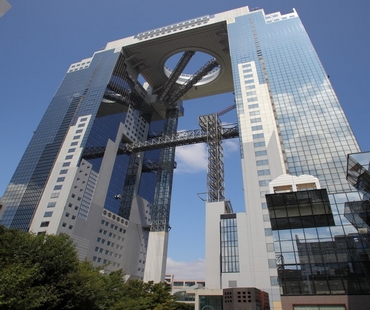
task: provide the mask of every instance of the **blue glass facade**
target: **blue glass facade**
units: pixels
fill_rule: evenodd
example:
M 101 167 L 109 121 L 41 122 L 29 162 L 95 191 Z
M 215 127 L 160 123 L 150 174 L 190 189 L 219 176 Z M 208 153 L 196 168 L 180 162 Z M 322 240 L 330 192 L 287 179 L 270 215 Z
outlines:
M 238 233 L 237 231 L 236 214 L 226 214 L 221 216 L 221 225 L 220 229 L 221 239 L 221 263 L 222 261 L 221 271 L 224 273 L 234 273 L 240 271 L 239 262 Z
M 287 162 L 288 173 L 295 175 L 308 174 L 318 177 L 323 187 L 327 188 L 328 192 L 353 191 L 343 177 L 345 173 L 345 155 L 359 149 L 358 145 L 331 85 L 305 30 L 299 18 L 293 17 L 269 22 L 265 17 L 262 10 L 248 15 L 236 18 L 236 22 L 228 25 L 232 60 L 234 73 L 234 83 L 238 114 L 244 113 L 242 105 L 242 92 L 246 91 L 239 81 L 238 64 L 253 62 L 256 66 L 259 83 L 268 85 L 272 102 L 276 110 L 276 117 Z
M 71 66 L 49 106 L 34 135 L 3 197 L 3 202 L 7 207 L 1 217 L 1 223 L 6 226 L 24 230 L 28 230 L 32 218 L 59 152 L 70 126 L 75 125 L 78 118 L 89 115 L 91 120 L 84 126 L 86 131 L 79 147 L 90 149 L 97 148 L 104 148 L 109 140 L 115 141 L 119 126 L 125 120 L 127 108 L 120 104 L 103 99 L 106 92 L 114 92 L 126 101 L 132 104 L 141 104 L 144 99 L 134 90 L 134 83 L 128 75 L 123 55 L 112 50 L 95 53 L 90 60 Z M 124 191 L 124 181 L 129 162 L 129 155 L 117 155 L 107 195 L 105 206 L 108 210 L 118 214 L 120 206 L 120 202 L 113 198 Z M 87 159 L 92 165 L 92 169 L 98 173 L 102 162 L 102 156 Z M 151 178 L 146 184 L 154 192 L 156 178 Z M 155 193 L 151 193 L 149 196 L 153 197 Z M 153 160 L 159 157 L 154 155 Z
M 71 72 L 66 75 L 54 98 L 51 102 L 13 176 L 3 198 L 4 204 L 9 206 L 2 216 L 1 222 L 5 226 L 27 230 L 42 192 L 68 129 L 75 121 L 79 115 L 96 114 L 101 99 L 103 95 L 117 57 L 111 50 L 93 58 L 86 69 Z
M 247 152 L 253 153 L 256 161 L 246 163 L 246 167 L 250 166 L 258 172 L 258 180 L 248 180 L 251 184 L 258 183 L 261 204 L 250 205 L 246 206 L 255 210 L 262 209 L 266 240 L 267 250 L 272 251 L 272 244 L 268 236 L 272 235 L 279 280 L 275 284 L 271 276 L 272 287 L 280 284 L 282 295 L 366 294 L 370 294 L 368 259 L 370 253 L 369 242 L 369 234 L 360 234 L 344 215 L 345 202 L 360 200 L 360 196 L 345 179 L 346 165 L 346 154 L 359 151 L 359 147 L 327 76 L 300 20 L 296 13 L 284 15 L 276 14 L 265 15 L 262 10 L 247 15 L 235 18 L 235 22 L 228 25 L 239 126 L 253 131 L 253 143 L 241 143 L 242 159 Z M 267 195 L 267 205 L 265 197 L 269 192 L 268 183 L 279 175 L 273 175 L 269 161 L 275 156 L 268 151 L 269 138 L 265 129 L 272 126 L 277 135 L 282 159 L 282 172 L 296 176 L 311 175 L 318 178 L 322 189 L 328 194 L 307 193 L 297 192 L 300 198 L 288 198 L 284 201 L 277 202 L 282 196 L 278 194 Z M 270 102 L 272 108 L 275 125 L 260 118 L 267 109 L 262 107 Z M 255 91 L 261 85 L 267 89 L 265 97 Z M 249 135 L 248 131 L 241 130 L 241 141 Z M 313 194 L 321 196 L 321 201 L 318 206 Z M 276 265 L 269 259 L 269 268 L 276 269 Z M 276 208 L 273 201 L 281 205 L 282 209 Z M 306 201 L 301 205 L 291 201 Z M 265 212 L 268 204 L 269 213 Z M 254 67 L 255 73 L 251 74 Z M 243 123 L 247 119 L 249 123 Z

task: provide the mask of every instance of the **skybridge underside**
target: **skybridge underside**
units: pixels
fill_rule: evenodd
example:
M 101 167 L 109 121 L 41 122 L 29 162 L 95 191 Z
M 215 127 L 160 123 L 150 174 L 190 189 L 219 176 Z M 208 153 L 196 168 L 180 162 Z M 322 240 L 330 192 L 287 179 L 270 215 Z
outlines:
M 168 147 L 175 147 L 194 144 L 199 143 L 203 143 L 208 142 L 210 138 L 208 133 L 201 129 L 196 130 L 184 131 L 169 136 L 159 137 L 143 142 L 131 143 L 127 143 L 121 146 L 118 151 L 117 155 L 136 153 Z M 86 148 L 84 152 L 82 157 L 85 159 L 89 159 L 100 158 L 104 156 L 105 151 L 105 147 L 96 147 Z M 234 124 L 232 125 L 228 125 L 221 128 L 221 134 L 222 140 L 235 138 L 239 136 L 238 126 Z

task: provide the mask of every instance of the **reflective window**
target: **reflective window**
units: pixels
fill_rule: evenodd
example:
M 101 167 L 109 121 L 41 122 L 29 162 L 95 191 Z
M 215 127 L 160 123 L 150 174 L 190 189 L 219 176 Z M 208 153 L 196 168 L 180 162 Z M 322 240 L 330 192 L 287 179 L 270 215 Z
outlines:
M 254 119 L 250 119 L 251 124 L 252 123 L 256 123 L 261 122 L 261 118 L 252 118 Z
M 237 230 L 236 215 L 234 214 L 229 214 L 221 217 L 221 264 L 222 272 L 225 273 L 235 272 L 239 272 L 239 265 L 238 242 Z
M 256 103 L 248 105 L 248 109 L 253 109 L 258 108 L 258 103 Z
M 50 202 L 47 204 L 47 208 L 51 208 L 56 206 L 56 202 L 54 201 L 55 202 Z
M 260 134 L 253 134 L 252 136 L 254 140 L 257 139 L 264 138 L 264 134 L 262 133 L 258 133 Z
M 263 170 L 258 170 L 257 173 L 259 176 L 265 175 L 269 175 L 270 174 L 270 170 L 269 169 L 265 169 Z
M 252 126 L 252 131 L 262 130 L 263 129 L 262 125 L 258 125 L 256 126 Z
M 263 151 L 256 151 L 255 154 L 256 157 L 267 155 L 267 151 L 265 150 L 261 150 Z

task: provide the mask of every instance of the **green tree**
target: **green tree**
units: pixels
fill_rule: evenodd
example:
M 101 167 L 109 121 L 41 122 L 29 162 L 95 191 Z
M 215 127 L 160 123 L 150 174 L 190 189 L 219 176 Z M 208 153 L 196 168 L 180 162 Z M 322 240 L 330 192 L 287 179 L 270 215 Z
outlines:
M 91 310 L 98 309 L 108 309 L 119 300 L 123 285 L 123 275 L 121 271 L 114 272 L 108 275 L 101 274 L 101 270 L 93 267 L 91 263 L 79 261 L 71 239 L 66 235 L 37 235 L 25 233 L 18 230 L 8 229 L 0 226 L 0 309 L 87 309 Z
M 176 297 L 172 296 L 170 286 L 166 283 L 154 283 L 151 281 L 146 283 L 138 280 L 133 280 L 124 285 L 121 298 L 110 310 L 183 310 L 192 309 L 192 307 L 183 303 L 176 302 Z
M 124 283 L 124 275 L 121 270 L 107 274 L 86 261 L 80 262 L 71 239 L 66 235 L 48 235 L 42 234 L 38 235 L 26 233 L 18 230 L 8 229 L 0 226 L 0 309 L 9 310 L 70 310 L 74 309 L 85 310 L 182 310 L 191 309 L 187 305 L 175 302 L 175 297 L 170 294 L 170 286 L 164 283 L 143 282 L 136 280 Z

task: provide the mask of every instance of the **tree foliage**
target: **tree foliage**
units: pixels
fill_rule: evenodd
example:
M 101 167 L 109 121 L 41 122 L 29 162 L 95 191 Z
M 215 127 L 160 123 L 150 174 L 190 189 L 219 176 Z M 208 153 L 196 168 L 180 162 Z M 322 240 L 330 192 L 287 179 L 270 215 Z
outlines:
M 138 280 L 124 282 L 124 276 L 121 270 L 105 274 L 87 261 L 81 262 L 79 261 L 71 239 L 66 235 L 36 235 L 22 232 L 18 230 L 8 229 L 0 226 L 0 309 L 51 310 L 56 309 L 123 310 L 180 310 L 192 309 L 187 305 L 176 302 L 174 297 L 170 293 L 170 287 L 164 283 L 143 282 Z

